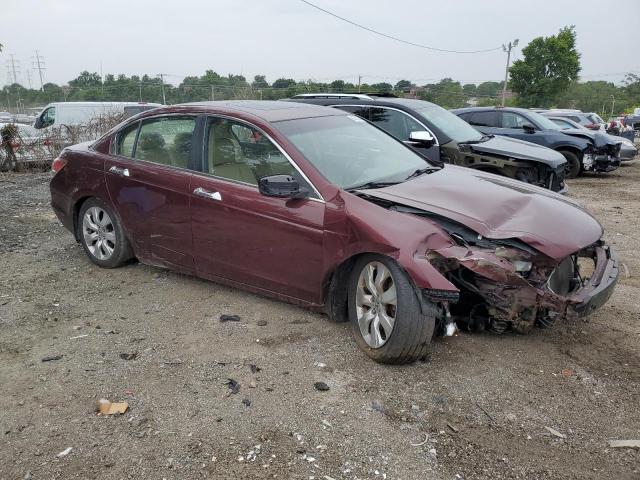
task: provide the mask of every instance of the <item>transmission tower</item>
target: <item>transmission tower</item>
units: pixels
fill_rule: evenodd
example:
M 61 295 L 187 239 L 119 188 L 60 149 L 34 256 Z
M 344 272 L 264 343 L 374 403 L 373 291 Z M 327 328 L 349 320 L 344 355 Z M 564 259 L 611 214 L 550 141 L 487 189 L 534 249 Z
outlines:
M 34 59 L 32 63 L 35 69 L 38 70 L 40 82 L 41 84 L 41 89 L 43 92 L 43 86 L 44 82 L 43 80 L 44 76 L 43 75 L 43 71 L 46 70 L 45 66 L 44 57 L 39 54 L 38 50 L 36 50 L 35 53 L 34 57 L 31 57 Z
M 6 65 L 7 67 L 7 74 L 9 81 L 10 85 L 18 83 L 18 78 L 20 71 L 19 61 L 16 60 L 14 54 L 10 54 Z

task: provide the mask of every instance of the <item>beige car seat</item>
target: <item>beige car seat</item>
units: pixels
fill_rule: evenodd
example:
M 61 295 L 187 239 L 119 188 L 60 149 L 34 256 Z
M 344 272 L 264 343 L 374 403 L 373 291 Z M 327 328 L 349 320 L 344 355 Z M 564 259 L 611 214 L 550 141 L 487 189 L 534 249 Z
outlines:
M 233 180 L 239 181 L 256 185 L 257 181 L 256 177 L 252 169 L 245 161 L 240 144 L 231 130 L 231 123 L 225 120 L 219 120 L 210 127 L 208 143 L 208 164 L 209 172 L 216 176 Z

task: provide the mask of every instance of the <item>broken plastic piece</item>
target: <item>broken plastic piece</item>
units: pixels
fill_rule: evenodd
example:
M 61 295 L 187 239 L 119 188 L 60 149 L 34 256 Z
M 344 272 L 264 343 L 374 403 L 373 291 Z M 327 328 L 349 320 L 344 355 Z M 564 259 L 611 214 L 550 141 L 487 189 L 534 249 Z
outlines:
M 105 415 L 124 414 L 128 408 L 128 404 L 125 402 L 111 402 L 105 399 L 99 399 L 99 414 Z

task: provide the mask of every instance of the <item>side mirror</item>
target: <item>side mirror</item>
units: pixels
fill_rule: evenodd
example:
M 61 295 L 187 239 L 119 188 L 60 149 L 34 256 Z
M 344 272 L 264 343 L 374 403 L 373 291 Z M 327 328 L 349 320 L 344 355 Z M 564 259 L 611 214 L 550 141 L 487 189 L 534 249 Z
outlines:
M 435 144 L 435 140 L 433 136 L 427 131 L 411 131 L 409 137 L 408 143 L 417 146 L 424 147 L 428 148 Z
M 525 133 L 532 134 L 534 133 L 536 129 L 533 125 L 529 124 L 524 124 L 522 127 Z
M 259 190 L 262 195 L 273 197 L 286 198 L 305 198 L 309 196 L 309 192 L 305 187 L 301 187 L 298 181 L 290 175 L 271 175 L 273 176 L 260 177 L 258 184 Z
M 35 121 L 34 124 L 34 128 L 39 129 L 43 128 L 44 127 L 44 123 L 41 117 L 42 116 L 38 116 Z

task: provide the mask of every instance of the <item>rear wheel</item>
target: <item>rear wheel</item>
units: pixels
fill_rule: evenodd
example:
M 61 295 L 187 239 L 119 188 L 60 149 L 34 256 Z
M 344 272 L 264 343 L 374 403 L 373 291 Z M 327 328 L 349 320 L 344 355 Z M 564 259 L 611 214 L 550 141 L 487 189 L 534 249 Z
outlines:
M 399 364 L 411 362 L 425 357 L 434 331 L 437 308 L 433 305 L 429 305 L 427 315 L 423 314 L 421 306 L 413 286 L 405 272 L 391 258 L 375 255 L 366 255 L 356 261 L 349 280 L 348 299 L 349 316 L 353 335 L 358 346 L 372 359 L 381 363 Z
M 104 202 L 96 198 L 91 198 L 84 202 L 79 212 L 77 224 L 77 235 L 89 259 L 98 266 L 105 268 L 114 268 L 120 266 L 132 257 L 131 249 L 128 240 L 125 236 L 119 221 L 112 208 Z
M 578 176 L 581 170 L 581 162 L 579 158 L 575 153 L 568 151 L 558 151 L 563 155 L 567 161 L 567 165 L 565 167 L 565 178 L 574 178 Z

